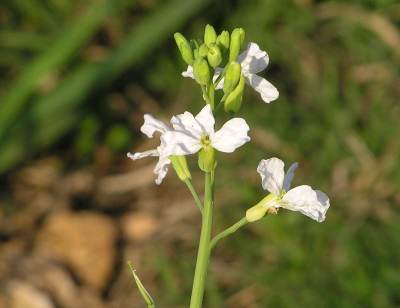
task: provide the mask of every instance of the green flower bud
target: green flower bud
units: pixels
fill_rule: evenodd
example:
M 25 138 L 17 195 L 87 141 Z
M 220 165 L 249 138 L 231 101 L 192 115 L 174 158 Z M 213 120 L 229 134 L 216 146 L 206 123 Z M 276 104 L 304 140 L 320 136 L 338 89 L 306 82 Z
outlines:
M 206 57 L 208 53 L 209 49 L 206 44 L 202 44 L 199 48 L 199 56 L 202 57 Z
M 207 58 L 209 63 L 211 66 L 211 67 L 215 68 L 221 63 L 222 59 L 221 51 L 220 51 L 219 47 L 215 44 L 211 44 L 208 50 Z
M 198 158 L 198 164 L 200 169 L 205 172 L 210 172 L 215 169 L 216 166 L 215 151 L 211 146 L 205 146 L 200 150 Z
M 191 174 L 189 170 L 185 156 L 178 156 L 172 155 L 174 156 L 170 156 L 169 158 L 174 169 L 178 177 L 181 181 L 185 181 L 189 179 L 190 181 L 191 177 Z
M 238 55 L 239 55 L 245 36 L 245 31 L 241 28 L 235 28 L 232 32 L 230 41 L 230 45 L 229 62 L 234 61 L 236 60 Z
M 229 64 L 228 65 L 225 76 L 223 88 L 224 94 L 227 95 L 233 91 L 237 85 L 240 79 L 241 73 L 241 66 L 238 62 L 234 61 Z
M 216 32 L 215 31 L 214 27 L 208 24 L 207 24 L 205 28 L 204 37 L 204 43 L 207 45 L 209 45 L 216 42 L 217 36 Z
M 174 34 L 175 41 L 183 59 L 188 65 L 192 65 L 194 61 L 193 52 L 191 47 L 189 43 L 183 35 L 177 32 L 177 33 Z
M 267 205 L 271 202 L 277 197 L 272 194 L 269 194 L 259 202 L 255 205 L 246 211 L 246 218 L 248 222 L 253 222 L 259 220 L 265 216 L 269 211 L 270 210 Z
M 208 63 L 205 59 L 201 58 L 199 58 L 194 61 L 193 66 L 193 73 L 196 81 L 201 85 L 207 85 L 210 81 L 210 69 Z
M 229 32 L 224 30 L 217 38 L 216 42 L 220 49 L 221 49 L 222 53 L 225 53 L 229 48 L 230 39 L 229 36 Z
M 230 112 L 237 113 L 240 109 L 242 101 L 245 84 L 245 81 L 243 75 L 241 75 L 240 78 L 239 82 L 235 89 L 229 94 L 224 103 L 224 108 L 226 112 Z

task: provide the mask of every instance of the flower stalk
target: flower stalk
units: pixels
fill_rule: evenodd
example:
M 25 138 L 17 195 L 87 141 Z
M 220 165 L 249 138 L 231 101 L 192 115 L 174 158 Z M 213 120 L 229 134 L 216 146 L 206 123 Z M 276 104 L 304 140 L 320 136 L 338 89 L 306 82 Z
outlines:
M 212 250 L 220 240 L 234 233 L 239 229 L 244 226 L 249 222 L 246 218 L 247 217 L 243 217 L 243 218 L 234 224 L 218 234 L 211 240 L 210 247 L 210 251 L 212 251 Z
M 203 212 L 203 208 L 202 203 L 192 183 L 189 179 L 188 179 L 183 182 L 187 185 L 187 186 L 192 195 L 196 205 L 202 214 Z

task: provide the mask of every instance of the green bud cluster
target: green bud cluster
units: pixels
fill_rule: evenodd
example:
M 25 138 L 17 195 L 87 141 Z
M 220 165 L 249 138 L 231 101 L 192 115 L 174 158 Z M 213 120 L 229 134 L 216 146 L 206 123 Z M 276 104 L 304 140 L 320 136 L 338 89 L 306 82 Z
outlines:
M 214 96 L 215 88 L 220 80 L 224 77 L 223 96 L 220 102 L 226 112 L 233 113 L 238 112 L 241 106 L 245 82 L 241 70 L 241 65 L 237 62 L 237 58 L 243 46 L 245 35 L 245 31 L 241 28 L 236 28 L 230 33 L 225 30 L 218 34 L 212 25 L 207 24 L 204 30 L 203 41 L 193 39 L 189 42 L 181 33 L 174 33 L 175 40 L 182 57 L 185 62 L 193 67 L 193 75 L 195 80 L 202 88 L 204 98 L 211 106 L 214 110 Z M 214 75 L 216 71 L 221 72 L 222 76 L 216 81 Z

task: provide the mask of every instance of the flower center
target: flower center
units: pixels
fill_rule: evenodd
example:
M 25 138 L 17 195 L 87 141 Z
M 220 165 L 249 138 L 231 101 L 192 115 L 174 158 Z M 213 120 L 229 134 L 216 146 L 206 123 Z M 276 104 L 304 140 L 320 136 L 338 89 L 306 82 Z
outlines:
M 211 141 L 208 135 L 203 135 L 201 138 L 200 142 L 203 147 L 207 147 L 211 145 Z

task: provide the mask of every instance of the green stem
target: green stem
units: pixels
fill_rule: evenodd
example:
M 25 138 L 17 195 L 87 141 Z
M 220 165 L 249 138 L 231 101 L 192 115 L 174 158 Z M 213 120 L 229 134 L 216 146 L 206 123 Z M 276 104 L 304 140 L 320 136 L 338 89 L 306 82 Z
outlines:
M 213 111 L 215 107 L 214 102 L 215 93 L 215 89 L 212 83 L 210 83 L 207 87 L 207 92 L 209 100 L 209 103 L 212 109 Z
M 219 241 L 227 236 L 232 234 L 242 227 L 248 223 L 248 222 L 245 216 L 243 218 L 234 224 L 223 231 L 217 235 L 211 240 L 210 247 L 210 251 L 212 250 Z
M 206 102 L 206 103 L 211 105 L 211 103 L 208 95 L 206 86 L 202 85 L 201 86 L 203 97 Z
M 203 213 L 201 232 L 195 271 L 190 304 L 190 308 L 201 308 L 203 299 L 204 292 L 210 253 L 210 244 L 212 227 L 213 207 L 213 194 L 214 176 L 214 171 L 205 173 L 205 191 Z
M 201 213 L 203 213 L 203 208 L 202 203 L 192 183 L 189 179 L 188 179 L 184 181 L 191 193 L 195 201 L 196 206 L 198 207 Z

